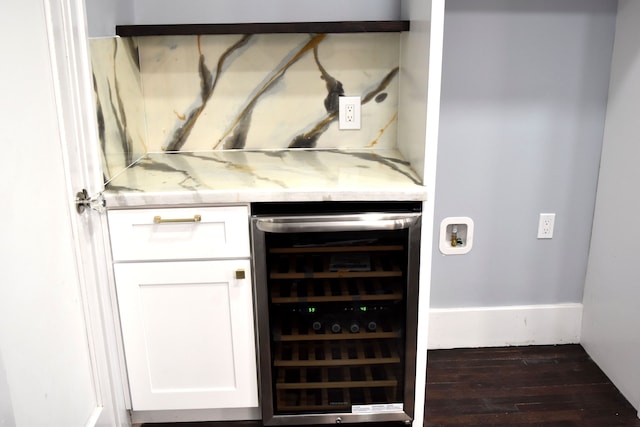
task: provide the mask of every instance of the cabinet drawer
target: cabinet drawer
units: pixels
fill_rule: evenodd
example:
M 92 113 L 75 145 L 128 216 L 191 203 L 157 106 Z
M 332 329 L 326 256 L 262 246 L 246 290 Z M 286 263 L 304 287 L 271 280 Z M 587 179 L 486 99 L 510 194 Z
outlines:
M 108 214 L 113 260 L 118 261 L 145 260 L 176 260 L 250 257 L 249 230 L 249 212 L 246 206 L 224 207 L 156 209 L 124 210 L 109 211 Z

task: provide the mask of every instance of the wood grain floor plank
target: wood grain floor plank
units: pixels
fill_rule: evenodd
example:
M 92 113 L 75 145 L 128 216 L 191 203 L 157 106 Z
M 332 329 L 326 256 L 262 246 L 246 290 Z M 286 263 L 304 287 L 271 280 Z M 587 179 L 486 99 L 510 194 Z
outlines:
M 425 425 L 430 427 L 445 426 L 576 426 L 595 427 L 624 426 L 635 427 L 640 425 L 636 412 L 604 374 L 579 345 L 514 347 L 494 348 L 442 350 L 429 352 L 428 358 Z

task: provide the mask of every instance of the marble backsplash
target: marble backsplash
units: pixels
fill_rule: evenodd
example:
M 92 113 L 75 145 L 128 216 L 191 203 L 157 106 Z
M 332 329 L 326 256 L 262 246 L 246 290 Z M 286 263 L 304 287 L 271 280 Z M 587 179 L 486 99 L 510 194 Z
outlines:
M 105 182 L 129 166 L 148 151 L 146 144 L 146 122 L 137 49 L 134 39 L 114 38 L 90 39 L 90 49 L 93 75 L 94 97 L 96 103 L 97 125 L 98 135 L 101 146 L 102 159 Z
M 396 133 L 400 35 L 396 33 L 357 33 L 353 34 L 292 34 L 165 36 L 132 38 L 94 39 L 90 42 L 98 109 L 98 123 L 107 180 L 129 165 L 143 154 L 166 151 L 198 151 L 244 149 L 251 150 L 300 148 L 331 149 L 391 149 L 396 147 Z M 362 96 L 362 130 L 338 130 L 337 104 L 339 95 Z

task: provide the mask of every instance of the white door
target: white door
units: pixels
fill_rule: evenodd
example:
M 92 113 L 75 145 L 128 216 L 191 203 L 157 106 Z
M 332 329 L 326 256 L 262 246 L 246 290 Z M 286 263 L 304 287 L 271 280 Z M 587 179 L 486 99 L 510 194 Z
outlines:
M 0 158 L 0 184 L 2 205 L 0 209 L 0 403 L 0 424 L 23 426 L 59 426 L 128 425 L 122 389 L 114 385 L 118 379 L 117 357 L 112 357 L 112 332 L 107 321 L 110 311 L 108 287 L 96 282 L 96 266 L 105 264 L 99 257 L 100 244 L 93 244 L 92 235 L 102 236 L 97 213 L 80 217 L 75 213 L 72 195 L 84 185 L 94 186 L 95 180 L 85 181 L 99 170 L 87 166 L 95 163 L 90 154 L 78 148 L 91 145 L 91 126 L 92 106 L 87 56 L 82 45 L 85 41 L 82 4 L 74 1 L 25 0 L 0 2 L 0 35 L 3 41 L 3 65 L 0 69 L 0 141 L 3 148 Z

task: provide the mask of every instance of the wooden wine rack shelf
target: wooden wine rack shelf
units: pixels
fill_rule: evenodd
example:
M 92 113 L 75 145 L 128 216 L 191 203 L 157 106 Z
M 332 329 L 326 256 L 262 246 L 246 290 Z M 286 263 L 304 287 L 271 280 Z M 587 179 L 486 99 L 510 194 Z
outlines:
M 348 342 L 343 341 L 334 343 L 326 341 L 319 343 L 281 343 L 275 347 L 274 359 L 274 366 L 283 367 L 310 367 L 333 366 L 359 366 L 379 364 L 399 364 L 401 359 L 394 344 L 388 341 L 376 341 L 366 342 L 362 341 Z
M 346 340 L 371 339 L 387 339 L 400 338 L 402 334 L 398 331 L 380 332 L 370 332 L 363 329 L 356 333 L 345 332 L 339 333 L 316 333 L 312 332 L 304 334 L 297 333 L 297 330 L 293 330 L 291 334 L 279 334 L 275 331 L 273 335 L 274 341 L 288 342 L 295 341 L 323 341 Z
M 277 390 L 320 389 L 347 388 L 397 387 L 398 383 L 397 376 L 389 366 L 363 366 L 361 367 L 334 367 L 312 368 L 297 368 L 293 369 L 283 368 L 279 369 L 276 385 Z
M 400 338 L 403 334 L 389 321 L 379 325 L 375 331 L 369 331 L 362 327 L 358 332 L 343 331 L 338 333 L 332 333 L 326 324 L 321 330 L 315 331 L 303 322 L 299 323 L 297 318 L 284 320 L 280 319 L 273 325 L 272 338 L 274 342 L 293 342 L 298 341 L 302 342 L 315 341 L 339 341 L 383 339 L 389 339 Z
M 371 253 L 371 271 L 366 271 L 340 270 L 332 271 L 330 267 L 331 262 L 331 258 L 330 254 L 308 254 L 294 254 L 284 255 L 276 262 L 271 265 L 269 276 L 270 279 L 300 279 L 353 278 L 394 277 L 401 277 L 403 274 L 402 268 L 396 259 L 384 255 L 387 253 Z
M 374 388 L 352 389 L 347 388 L 339 390 L 318 389 L 308 390 L 277 390 L 277 406 L 278 410 L 285 412 L 291 411 L 295 412 L 304 411 L 321 411 L 350 410 L 352 404 L 356 403 L 361 404 L 369 404 L 382 401 L 387 402 L 393 402 L 398 400 L 396 395 L 397 389 L 385 388 Z
M 274 282 L 271 288 L 272 303 L 297 303 L 306 302 L 311 303 L 334 302 L 365 301 L 400 301 L 403 297 L 400 283 L 394 283 L 376 278 L 366 280 L 362 278 L 348 279 L 341 278 L 337 281 L 328 279 L 320 280 L 307 279 L 299 282 Z

